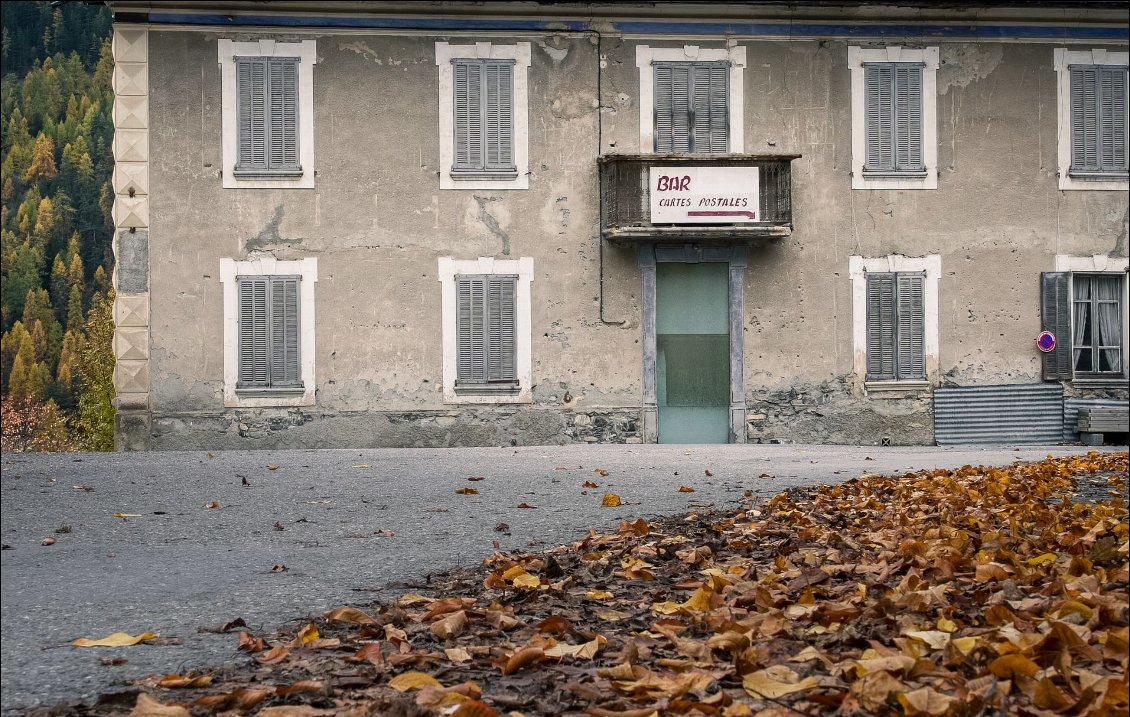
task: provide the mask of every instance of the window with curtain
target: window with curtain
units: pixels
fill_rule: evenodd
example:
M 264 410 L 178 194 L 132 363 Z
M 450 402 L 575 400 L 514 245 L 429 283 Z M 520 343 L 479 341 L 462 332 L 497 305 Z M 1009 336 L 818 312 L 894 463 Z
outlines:
M 511 390 L 518 387 L 516 364 L 516 295 L 517 277 L 504 275 L 461 275 L 456 277 L 456 340 L 457 366 L 456 389 Z
M 1125 176 L 1128 172 L 1127 91 L 1127 68 L 1116 66 L 1070 66 L 1071 158 L 1070 173 L 1074 176 L 1096 175 L 1101 178 L 1111 175 Z
M 238 276 L 237 280 L 238 288 L 238 388 L 301 388 L 303 384 L 300 366 L 300 276 Z
M 1122 360 L 1122 335 L 1121 276 L 1075 274 L 1072 278 L 1073 289 L 1071 322 L 1072 326 L 1071 341 L 1072 365 L 1075 375 L 1121 375 L 1123 371 Z
M 923 65 L 907 63 L 866 63 L 864 68 L 865 155 L 864 176 L 900 175 L 921 176 L 926 170 L 923 159 Z
M 237 158 L 234 173 L 245 175 L 267 174 L 288 176 L 301 174 L 298 141 L 298 58 L 268 57 L 236 57 L 237 117 Z
M 655 153 L 725 153 L 729 151 L 729 89 L 728 85 L 730 64 L 726 62 L 654 62 L 653 66 L 655 109 Z
M 454 117 L 454 161 L 451 173 L 453 178 L 474 178 L 511 179 L 518 176 L 514 158 L 513 60 L 491 60 L 457 59 L 452 62 L 453 67 Z
M 867 380 L 925 380 L 925 335 L 924 294 L 925 274 L 917 272 L 884 272 L 866 274 L 867 313 Z

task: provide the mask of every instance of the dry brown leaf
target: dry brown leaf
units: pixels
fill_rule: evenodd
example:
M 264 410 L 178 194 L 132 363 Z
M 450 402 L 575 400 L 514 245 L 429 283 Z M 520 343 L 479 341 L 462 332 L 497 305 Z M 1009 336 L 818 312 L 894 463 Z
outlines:
M 492 708 L 486 704 L 478 700 L 470 700 L 460 704 L 455 711 L 451 713 L 450 717 L 499 717 L 498 713 Z
M 213 675 L 201 675 L 195 674 L 183 675 L 176 673 L 166 675 L 157 683 L 159 687 L 170 688 L 198 688 L 205 687 L 211 684 L 213 680 Z
M 284 697 L 294 694 L 328 694 L 328 688 L 325 682 L 318 680 L 301 680 L 288 685 L 281 685 L 276 688 L 276 695 Z
M 198 698 L 193 704 L 201 706 L 216 711 L 232 709 L 243 711 L 252 709 L 273 693 L 271 690 L 258 688 L 241 687 L 231 692 L 206 696 Z
M 954 697 L 938 692 L 929 686 L 898 695 L 898 700 L 909 717 L 917 715 L 943 715 L 947 713 L 954 702 Z
M 609 471 L 606 470 L 601 468 L 595 468 L 594 471 L 596 473 L 602 477 L 606 477 L 609 475 Z
M 138 693 L 134 709 L 129 713 L 129 717 L 190 717 L 191 713 L 186 707 L 176 704 L 164 704 L 144 692 Z
M 298 633 L 291 644 L 291 647 L 300 648 L 320 638 L 320 634 L 316 626 L 312 623 L 307 623 Z
M 480 493 L 477 489 L 469 487 L 463 487 L 465 488 L 456 489 L 455 492 L 456 494 L 465 495 L 476 495 Z
M 256 662 L 260 664 L 269 665 L 277 664 L 287 659 L 290 654 L 290 649 L 284 645 L 276 645 L 265 652 L 255 657 Z
M 56 538 L 49 536 L 42 538 L 41 545 L 46 546 L 50 546 L 56 544 L 57 541 Z
M 742 680 L 742 686 L 750 696 L 759 698 L 778 699 L 786 695 L 811 689 L 818 686 L 818 681 L 810 676 L 801 680 L 797 674 L 788 668 L 780 665 L 776 665 L 766 669 L 756 671 L 745 675 Z
M 254 653 L 267 649 L 267 644 L 264 639 L 253 635 L 245 631 L 241 631 L 239 635 L 237 650 Z
M 351 607 L 342 607 L 324 613 L 324 617 L 329 623 L 338 622 L 350 623 L 364 625 L 371 625 L 378 624 L 378 621 L 359 609 Z
M 506 662 L 502 668 L 502 675 L 510 675 L 525 668 L 536 664 L 546 657 L 544 651 L 541 647 L 525 647 L 515 652 Z
M 451 613 L 442 618 L 435 621 L 429 626 L 429 630 L 435 635 L 441 639 L 450 639 L 459 636 L 464 630 L 468 623 L 468 618 L 465 611 L 459 609 L 459 611 Z
M 683 485 L 678 488 L 678 492 L 683 493 L 691 493 L 695 492 L 695 489 L 689 486 Z
M 442 689 L 443 685 L 437 679 L 426 673 L 415 671 L 410 671 L 396 676 L 389 681 L 388 686 L 399 692 L 404 692 L 421 689 L 426 686 Z

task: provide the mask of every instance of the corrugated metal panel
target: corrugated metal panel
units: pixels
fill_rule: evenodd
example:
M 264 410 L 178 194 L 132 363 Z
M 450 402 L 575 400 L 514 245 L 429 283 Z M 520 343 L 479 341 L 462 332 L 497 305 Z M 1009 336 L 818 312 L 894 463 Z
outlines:
M 1038 384 L 959 387 L 941 387 L 934 391 L 935 439 L 938 445 L 986 444 L 1030 445 L 1035 444 L 1057 444 L 1063 440 L 1063 386 L 1057 383 Z
M 1067 442 L 1080 442 L 1080 436 L 1077 431 L 1078 413 L 1081 408 L 1126 408 L 1126 400 L 1113 399 L 1065 398 L 1063 409 L 1063 434 L 1062 441 Z

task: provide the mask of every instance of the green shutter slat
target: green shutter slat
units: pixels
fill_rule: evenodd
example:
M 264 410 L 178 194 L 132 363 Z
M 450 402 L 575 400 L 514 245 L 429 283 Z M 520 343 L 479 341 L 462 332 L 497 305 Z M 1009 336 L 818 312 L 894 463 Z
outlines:
M 898 348 L 897 373 L 899 379 L 925 379 L 924 324 L 924 275 L 899 273 L 897 277 L 897 344 Z
M 892 380 L 896 378 L 895 364 L 896 322 L 895 291 L 895 275 L 890 273 L 867 274 L 867 378 L 871 380 Z
M 267 169 L 267 145 L 266 126 L 267 100 L 267 71 L 266 62 L 261 59 L 238 59 L 236 63 L 237 85 L 237 167 L 241 169 Z
M 297 61 L 290 59 L 272 59 L 269 64 L 268 83 L 269 105 L 268 131 L 269 135 L 268 164 L 269 169 L 299 169 L 298 148 L 298 100 Z
M 241 277 L 237 279 L 239 296 L 238 317 L 238 387 L 262 387 L 269 386 L 268 346 L 268 304 L 267 299 L 268 283 L 265 278 Z
M 1071 319 L 1070 273 L 1066 272 L 1046 272 L 1041 275 L 1041 321 L 1043 330 L 1052 332 L 1056 338 L 1056 349 L 1043 355 L 1043 377 L 1048 380 L 1071 379 Z

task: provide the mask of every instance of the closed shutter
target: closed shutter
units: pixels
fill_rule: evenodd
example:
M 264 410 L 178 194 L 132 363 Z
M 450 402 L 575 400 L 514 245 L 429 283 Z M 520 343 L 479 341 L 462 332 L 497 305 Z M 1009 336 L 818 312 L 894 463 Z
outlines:
M 896 343 L 897 337 L 896 314 L 896 275 L 892 273 L 873 273 L 866 276 L 867 296 L 867 379 L 872 380 L 893 380 L 897 378 L 896 365 Z
M 488 281 L 489 355 L 487 381 L 496 382 L 512 382 L 516 380 L 516 363 L 515 359 L 516 347 L 515 295 L 516 281 L 513 277 L 490 277 Z
M 482 75 L 482 64 L 478 62 L 457 61 L 453 63 L 454 77 L 454 167 L 471 169 L 482 167 L 483 133 L 483 125 L 481 95 Z
M 270 169 L 299 169 L 298 140 L 298 102 L 297 61 L 290 59 L 272 59 L 269 64 L 269 148 L 268 165 Z
M 1106 171 L 1126 172 L 1128 168 L 1127 103 L 1127 90 L 1128 74 L 1126 68 L 1116 67 L 1103 67 L 1101 71 L 1100 98 L 1100 118 L 1101 134 L 1099 144 L 1099 159 L 1101 168 Z
M 693 65 L 693 151 L 703 153 L 724 153 L 728 151 L 729 128 L 728 107 L 728 65 L 721 63 Z
M 1070 70 L 1071 98 L 1072 169 L 1097 171 L 1100 167 L 1098 160 L 1098 118 L 1097 113 L 1098 69 L 1093 67 L 1087 68 L 1074 68 Z
M 865 72 L 866 170 L 881 170 L 894 168 L 892 100 L 893 90 L 893 68 L 889 66 L 867 66 Z
M 486 376 L 485 343 L 485 321 L 484 308 L 485 281 L 483 277 L 457 277 L 457 382 L 474 383 L 484 381 Z
M 299 278 L 276 278 L 271 281 L 271 383 L 272 387 L 302 386 L 299 356 Z
M 1072 379 L 1071 360 L 1071 328 L 1070 313 L 1071 309 L 1070 276 L 1069 272 L 1044 272 L 1041 277 L 1041 316 L 1042 330 L 1052 332 L 1056 338 L 1056 346 L 1054 350 L 1043 355 L 1043 378 L 1049 380 Z
M 691 151 L 691 72 L 690 65 L 683 63 L 656 63 L 653 67 L 655 82 L 654 96 L 655 100 L 655 153 L 683 153 Z
M 510 169 L 514 167 L 513 152 L 513 131 L 512 64 L 490 63 L 484 66 L 485 94 L 485 153 L 484 168 Z
M 268 324 L 268 278 L 240 277 L 238 281 L 239 300 L 238 315 L 238 387 L 266 387 L 270 385 Z
M 267 62 L 263 59 L 240 58 L 236 62 L 237 88 L 237 122 L 238 134 L 237 169 L 264 170 L 268 167 L 267 149 L 268 141 L 266 132 L 267 98 Z
M 919 170 L 923 168 L 922 149 L 923 136 L 922 127 L 922 68 L 915 66 L 895 68 L 896 99 L 896 147 L 895 168 L 902 170 Z
M 911 274 L 899 273 L 897 277 L 897 316 L 898 328 L 897 343 L 898 349 L 897 372 L 898 378 L 906 380 L 925 379 L 924 324 L 924 288 L 925 276 L 921 274 Z

